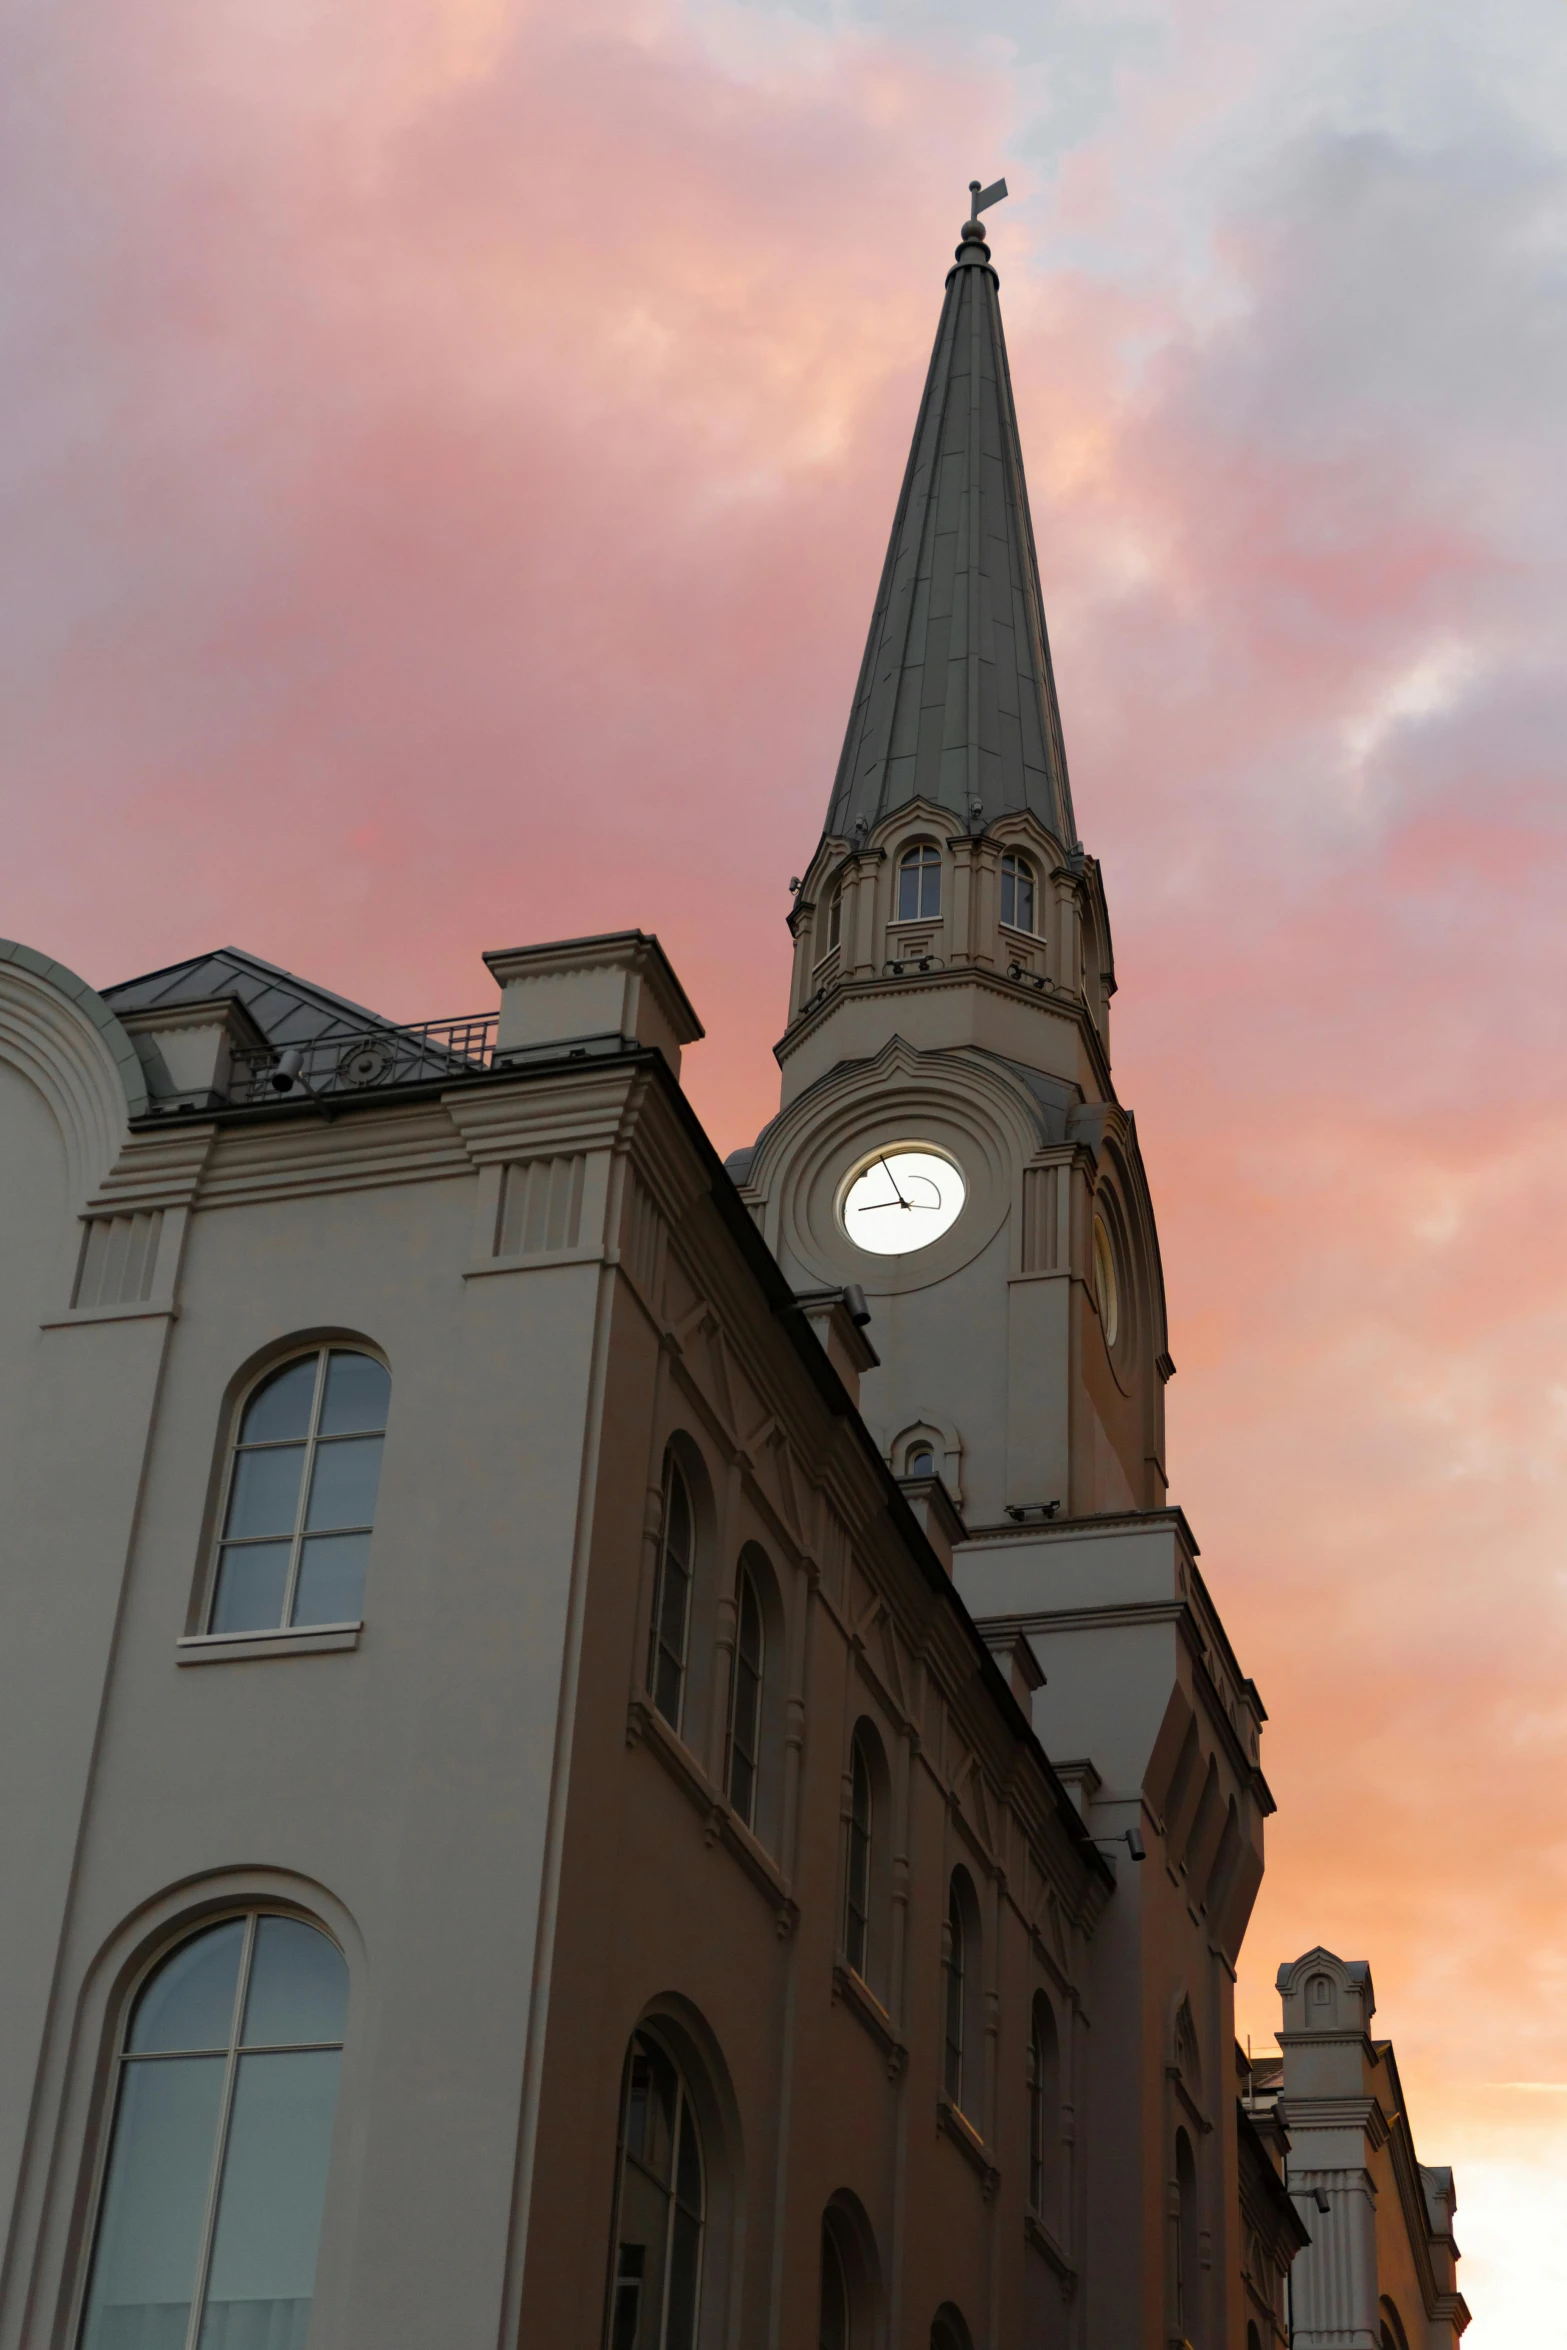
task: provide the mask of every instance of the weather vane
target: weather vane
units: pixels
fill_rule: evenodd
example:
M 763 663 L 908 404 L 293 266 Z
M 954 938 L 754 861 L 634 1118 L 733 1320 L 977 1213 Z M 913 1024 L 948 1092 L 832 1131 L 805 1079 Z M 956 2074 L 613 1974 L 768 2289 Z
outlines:
M 1008 196 L 1006 180 L 1002 178 L 983 189 L 978 179 L 969 183 L 969 190 L 971 198 L 971 221 L 977 225 L 980 213 Z

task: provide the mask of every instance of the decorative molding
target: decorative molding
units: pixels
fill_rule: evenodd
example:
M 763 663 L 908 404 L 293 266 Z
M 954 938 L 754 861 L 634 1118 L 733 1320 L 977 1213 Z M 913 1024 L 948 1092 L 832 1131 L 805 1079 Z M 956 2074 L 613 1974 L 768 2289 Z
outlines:
M 858 1974 L 841 1959 L 834 1963 L 832 1977 L 832 1998 L 854 2015 L 877 2045 L 885 2061 L 888 2079 L 896 2079 L 907 2067 L 908 2049 L 898 2032 L 891 2016 Z
M 990 2158 L 983 2140 L 959 2107 L 945 2094 L 938 2097 L 936 2105 L 936 2134 L 946 2137 L 956 2145 L 979 2177 L 984 2199 L 989 2203 L 999 2186 L 1001 2174 Z

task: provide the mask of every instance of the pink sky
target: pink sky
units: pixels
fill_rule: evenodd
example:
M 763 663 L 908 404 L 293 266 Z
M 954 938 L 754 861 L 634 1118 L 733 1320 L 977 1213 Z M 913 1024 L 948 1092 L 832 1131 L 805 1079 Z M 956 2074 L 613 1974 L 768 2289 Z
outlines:
M 1271 2033 L 1275 1965 L 1318 1940 L 1371 1962 L 1424 2159 L 1456 2164 L 1474 2350 L 1559 2325 L 1567 2132 L 1567 1843 L 1557 1809 L 1567 1728 L 1567 1088 L 1563 629 L 1567 560 L 1567 23 L 1521 1 L 1329 0 L 1305 8 L 1222 0 L 891 0 L 785 9 L 745 0 L 153 0 L 85 5 L 12 10 L 0 41 L 0 778 L 6 828 L 0 926 L 104 983 L 230 940 L 410 1019 L 482 1007 L 481 949 L 634 922 L 660 931 L 710 1028 L 689 1083 L 721 1148 L 747 1140 L 773 1107 L 788 892 L 818 833 L 967 179 L 1008 174 L 995 240 L 1081 830 L 1105 868 L 1118 949 L 1117 1083 L 1136 1112 L 1159 1212 L 1172 1313 L 1171 1476 L 1236 1644 L 1270 1706 L 1271 1866 L 1244 1958 L 1241 2029 Z

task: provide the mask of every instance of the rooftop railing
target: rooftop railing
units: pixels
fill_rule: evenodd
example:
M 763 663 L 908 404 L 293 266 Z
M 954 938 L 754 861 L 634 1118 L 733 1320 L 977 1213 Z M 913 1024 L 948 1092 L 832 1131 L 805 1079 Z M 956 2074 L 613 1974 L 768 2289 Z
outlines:
M 238 1104 L 256 1104 L 301 1097 L 339 1098 L 382 1088 L 422 1083 L 451 1083 L 486 1074 L 492 1065 L 498 1022 L 497 1012 L 399 1027 L 379 1026 L 327 1035 L 300 1044 L 235 1052 L 230 1100 Z

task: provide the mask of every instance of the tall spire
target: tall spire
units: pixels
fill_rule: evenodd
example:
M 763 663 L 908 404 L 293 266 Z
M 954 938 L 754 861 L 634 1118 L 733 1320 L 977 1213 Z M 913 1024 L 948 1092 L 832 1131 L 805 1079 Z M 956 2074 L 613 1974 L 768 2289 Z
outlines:
M 1004 181 L 983 193 L 976 181 L 944 304 L 825 828 L 832 837 L 848 837 L 918 796 L 937 802 L 966 830 L 1015 809 L 1030 808 L 1068 850 L 1077 840 L 994 268 L 977 212 L 1006 192 Z

